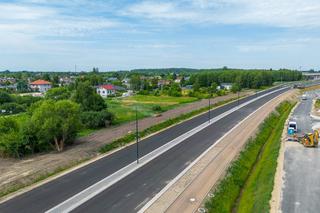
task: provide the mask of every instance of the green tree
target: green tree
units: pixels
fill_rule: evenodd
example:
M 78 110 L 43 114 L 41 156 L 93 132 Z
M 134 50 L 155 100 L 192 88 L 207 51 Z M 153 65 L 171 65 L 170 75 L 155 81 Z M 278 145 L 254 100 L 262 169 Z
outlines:
M 0 90 L 0 104 L 2 104 L 11 102 L 15 101 L 13 99 L 7 92 L 3 91 Z
M 212 93 L 217 93 L 217 89 L 218 85 L 216 82 L 213 82 L 210 87 L 209 90 L 209 91 L 212 95 Z
M 197 78 L 193 85 L 193 90 L 196 92 L 200 90 L 200 86 L 199 79 Z
M 240 87 L 239 83 L 234 83 L 233 85 L 232 83 L 231 91 L 234 93 L 241 91 L 241 85 Z
M 66 143 L 71 143 L 75 137 L 81 126 L 80 117 L 80 106 L 77 104 L 69 100 L 62 100 L 57 102 L 50 100 L 44 101 L 35 109 L 31 118 L 31 122 L 32 126 L 36 129 L 35 133 L 38 140 L 40 144 L 47 144 L 54 147 L 58 152 L 63 151 Z
M 180 84 L 174 83 L 170 86 L 168 93 L 169 96 L 180 97 L 181 95 L 181 89 L 179 85 Z
M 56 87 L 58 88 L 53 88 L 47 91 L 45 95 L 46 100 L 47 99 L 58 100 L 69 99 L 71 95 L 71 92 L 65 87 Z
M 132 77 L 131 75 L 130 83 L 131 89 L 135 90 L 136 91 L 140 90 L 141 88 L 142 83 L 141 79 L 139 75 L 133 75 Z
M 78 84 L 75 92 L 72 99 L 76 102 L 80 104 L 83 111 L 99 111 L 103 110 L 107 108 L 107 106 L 104 100 L 101 96 L 96 93 L 95 89 L 91 86 L 89 82 L 85 82 L 79 82 Z
M 18 92 L 27 92 L 28 90 L 28 85 L 26 81 L 21 81 L 23 80 L 17 82 L 17 88 Z

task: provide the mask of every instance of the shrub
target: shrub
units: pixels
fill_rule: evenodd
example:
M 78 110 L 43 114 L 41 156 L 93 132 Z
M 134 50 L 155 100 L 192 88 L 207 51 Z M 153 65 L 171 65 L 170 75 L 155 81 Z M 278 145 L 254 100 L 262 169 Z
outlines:
M 16 103 L 24 106 L 27 107 L 31 106 L 32 104 L 37 102 L 43 99 L 40 97 L 35 97 L 31 96 L 27 95 L 29 96 L 14 96 L 14 99 Z
M 25 110 L 27 109 L 23 106 L 19 104 L 11 102 L 12 103 L 5 103 L 0 106 L 0 110 L 5 110 L 4 114 L 15 114 L 23 112 L 27 111 Z
M 13 102 L 13 99 L 7 92 L 3 91 L 0 90 L 0 104 L 8 103 L 9 102 Z
M 149 95 L 149 91 L 147 90 L 142 90 L 137 93 L 140 95 Z
M 82 112 L 81 115 L 81 121 L 83 125 L 87 128 L 95 128 L 104 127 L 111 123 L 113 120 L 113 114 L 109 112 L 104 110 L 105 111 L 98 111 L 100 112 L 94 111 Z
M 224 90 L 218 90 L 217 93 L 218 96 L 222 96 L 226 94 L 226 91 Z
M 152 110 L 157 112 L 162 111 L 162 109 L 160 105 L 156 105 L 152 107 Z
M 21 155 L 21 150 L 23 150 L 23 142 L 21 139 L 19 131 L 19 126 L 17 122 L 13 118 L 5 117 L 1 117 L 0 120 L 0 156 L 5 157 L 10 157 L 8 156 L 16 157 L 20 157 Z

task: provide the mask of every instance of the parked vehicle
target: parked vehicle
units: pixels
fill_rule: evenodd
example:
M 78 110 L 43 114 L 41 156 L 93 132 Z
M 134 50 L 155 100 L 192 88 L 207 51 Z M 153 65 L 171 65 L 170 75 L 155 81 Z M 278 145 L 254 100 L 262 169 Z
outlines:
M 292 132 L 293 131 L 295 133 L 297 133 L 298 129 L 297 127 L 297 123 L 294 121 L 290 121 L 288 125 L 288 133 Z
M 305 94 L 302 95 L 302 100 L 307 100 L 307 95 Z

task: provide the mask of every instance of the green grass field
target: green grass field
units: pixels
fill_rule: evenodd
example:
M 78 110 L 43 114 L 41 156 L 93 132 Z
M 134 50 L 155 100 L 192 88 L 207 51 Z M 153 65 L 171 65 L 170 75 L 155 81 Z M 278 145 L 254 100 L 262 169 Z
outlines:
M 161 111 L 163 112 L 183 104 L 193 102 L 199 99 L 190 97 L 180 97 L 158 96 L 153 96 L 137 95 L 132 97 L 122 98 L 118 98 L 106 99 L 107 104 L 108 106 L 108 110 L 115 115 L 115 124 L 119 124 L 131 121 L 135 119 L 135 109 L 137 106 L 138 114 L 138 118 L 150 117 L 159 112 L 153 110 L 153 106 L 161 106 Z

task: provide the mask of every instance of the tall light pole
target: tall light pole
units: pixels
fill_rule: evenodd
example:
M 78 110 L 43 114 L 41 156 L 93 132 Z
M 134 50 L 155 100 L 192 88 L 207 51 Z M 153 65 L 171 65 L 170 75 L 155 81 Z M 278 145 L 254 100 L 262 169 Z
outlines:
M 210 123 L 211 116 L 210 113 L 211 105 L 210 101 L 211 97 L 211 90 L 210 92 L 208 102 L 209 106 L 208 115 L 208 122 Z
M 239 101 L 240 95 L 239 94 L 240 92 L 238 87 L 238 107 L 239 105 Z
M 136 115 L 136 123 L 135 121 L 136 129 L 136 150 L 137 164 L 139 163 L 139 139 L 138 124 L 138 115 L 137 106 L 135 107 Z
M 209 72 L 207 75 L 207 83 L 209 96 L 208 101 L 208 108 L 209 106 L 208 113 L 208 122 L 210 123 L 211 116 L 210 113 L 210 108 L 211 102 L 210 104 L 211 94 L 211 90 L 210 85 L 211 87 L 209 79 Z

